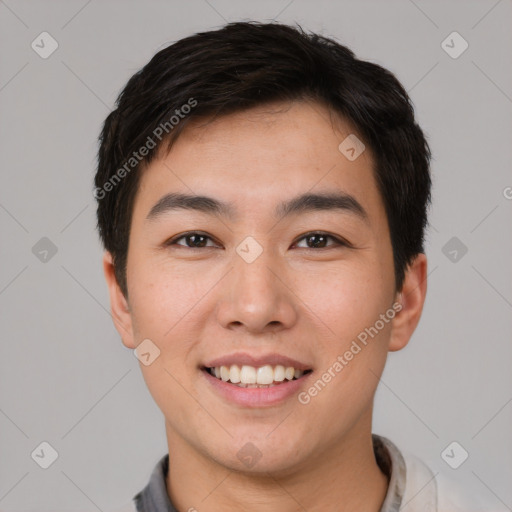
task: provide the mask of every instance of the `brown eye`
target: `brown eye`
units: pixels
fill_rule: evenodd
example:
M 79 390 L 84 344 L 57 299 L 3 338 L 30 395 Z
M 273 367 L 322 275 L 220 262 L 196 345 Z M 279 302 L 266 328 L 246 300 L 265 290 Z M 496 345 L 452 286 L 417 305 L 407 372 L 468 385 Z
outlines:
M 189 232 L 191 233 L 186 233 L 168 242 L 167 245 L 177 245 L 191 248 L 195 248 L 212 247 L 207 245 L 208 240 L 212 240 L 211 238 L 201 233 L 193 232 Z M 183 239 L 185 240 L 185 244 L 179 243 L 177 242 Z
M 303 248 L 321 248 L 327 248 L 335 246 L 347 246 L 348 244 L 334 236 L 329 234 L 320 232 L 321 233 L 309 233 L 299 239 L 299 241 L 306 240 L 306 246 L 297 246 Z M 327 244 L 329 239 L 334 240 L 334 244 Z

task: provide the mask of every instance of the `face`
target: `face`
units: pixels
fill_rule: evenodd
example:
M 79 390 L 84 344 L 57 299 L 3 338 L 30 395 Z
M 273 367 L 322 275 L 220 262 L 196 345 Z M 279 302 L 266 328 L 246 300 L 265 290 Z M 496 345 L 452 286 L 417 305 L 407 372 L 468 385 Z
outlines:
M 406 342 L 416 323 L 409 318 L 407 329 L 399 325 L 405 311 L 397 312 L 392 249 L 385 211 L 372 171 L 373 161 L 368 148 L 353 161 L 337 148 L 353 130 L 341 121 L 332 126 L 328 111 L 318 104 L 301 102 L 257 108 L 223 117 L 210 124 L 196 123 L 186 128 L 169 153 L 144 170 L 134 205 L 127 262 L 128 300 L 125 304 L 109 273 L 111 296 L 117 326 L 125 344 L 132 349 L 148 338 L 159 355 L 150 365 L 140 364 L 148 388 L 165 417 L 168 439 L 228 468 L 251 471 L 283 471 L 309 464 L 364 428 L 370 429 L 372 399 L 389 350 L 397 349 Z M 177 195 L 206 196 L 209 200 L 177 199 Z

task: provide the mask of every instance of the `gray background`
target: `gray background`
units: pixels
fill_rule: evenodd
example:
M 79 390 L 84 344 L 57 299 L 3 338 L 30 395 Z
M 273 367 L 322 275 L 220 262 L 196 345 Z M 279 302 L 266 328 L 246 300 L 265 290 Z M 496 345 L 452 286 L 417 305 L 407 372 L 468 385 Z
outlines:
M 0 280 L 1 342 L 0 365 L 0 511 L 66 511 L 107 510 L 128 500 L 144 486 L 157 459 L 166 452 L 163 417 L 147 391 L 134 355 L 123 346 L 109 316 L 109 303 L 101 267 L 101 249 L 95 230 L 95 203 L 92 192 L 98 132 L 121 87 L 158 49 L 184 36 L 241 19 L 276 20 L 288 23 L 299 22 L 304 28 L 332 36 L 353 49 L 358 56 L 386 66 L 395 73 L 409 91 L 433 151 L 434 200 L 427 249 L 430 267 L 429 288 L 423 319 L 407 349 L 391 355 L 377 395 L 374 430 L 428 461 L 436 472 L 443 472 L 482 492 L 491 503 L 512 505 L 512 371 L 511 217 L 512 201 L 511 151 L 512 113 L 511 0 L 473 1 L 269 1 L 195 0 L 189 1 L 29 1 L 0 0 L 0 144 L 2 172 L 0 195 L 1 251 Z M 469 458 L 455 471 L 439 455 L 454 440 L 469 452 Z M 440 43 L 455 30 L 469 43 L 469 48 L 455 60 L 444 51 Z M 59 458 L 45 471 L 30 456 L 43 440 L 58 451 Z M 42 31 L 48 31 L 60 47 L 44 60 L 30 46 Z M 44 262 L 31 249 L 44 236 L 57 247 L 57 253 Z

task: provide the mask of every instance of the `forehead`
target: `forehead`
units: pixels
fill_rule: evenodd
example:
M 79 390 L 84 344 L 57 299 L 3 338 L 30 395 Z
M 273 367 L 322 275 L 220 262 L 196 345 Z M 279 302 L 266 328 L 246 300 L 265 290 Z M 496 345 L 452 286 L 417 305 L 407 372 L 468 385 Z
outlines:
M 349 124 L 331 114 L 326 108 L 316 102 L 296 102 L 271 104 L 224 116 L 210 122 L 201 119 L 190 122 L 175 142 L 169 154 L 153 161 L 142 173 L 134 211 L 145 216 L 164 193 L 180 191 L 190 194 L 212 196 L 233 204 L 237 212 L 249 211 L 253 216 L 264 213 L 267 208 L 274 213 L 276 204 L 288 196 L 293 197 L 306 191 L 326 193 L 340 191 L 358 198 L 361 203 L 366 203 L 365 209 L 382 208 L 374 177 L 372 155 L 367 147 L 354 161 L 339 149 L 344 140 L 352 141 L 357 134 Z

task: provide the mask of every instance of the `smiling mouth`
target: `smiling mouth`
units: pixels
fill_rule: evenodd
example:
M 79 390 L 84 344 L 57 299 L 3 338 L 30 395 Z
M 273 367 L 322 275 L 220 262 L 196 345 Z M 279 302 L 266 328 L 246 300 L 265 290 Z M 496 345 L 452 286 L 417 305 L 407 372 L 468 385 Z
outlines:
M 282 365 L 266 365 L 259 367 L 255 367 L 247 365 L 232 365 L 230 366 L 204 367 L 203 370 L 219 380 L 244 388 L 267 388 L 285 384 L 288 382 L 299 379 L 310 373 L 313 370 L 300 370 L 290 366 L 286 367 Z

